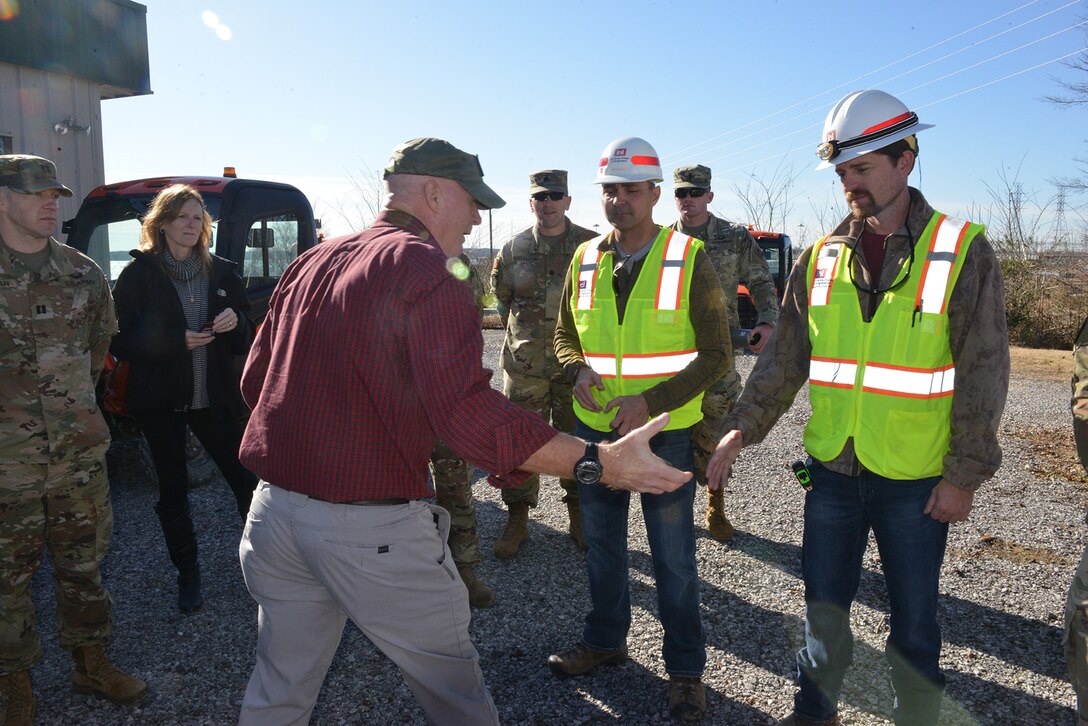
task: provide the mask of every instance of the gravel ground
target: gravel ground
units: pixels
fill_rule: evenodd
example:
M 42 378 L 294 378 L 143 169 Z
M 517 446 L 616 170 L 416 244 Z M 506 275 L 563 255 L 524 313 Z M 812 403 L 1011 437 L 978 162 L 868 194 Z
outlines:
M 970 521 L 952 528 L 942 581 L 943 663 L 949 681 L 942 722 L 950 724 L 1074 724 L 1074 697 L 1064 677 L 1060 635 L 1064 597 L 1084 540 L 1085 490 L 1071 450 L 1067 384 L 1014 379 L 1002 427 L 1005 465 L 979 495 Z M 153 510 L 154 484 L 139 447 L 131 441 L 116 443 L 110 454 L 110 477 L 114 495 L 115 531 L 104 573 L 115 600 L 115 636 L 109 651 L 114 660 L 149 681 L 153 694 L 135 707 L 122 707 L 70 693 L 70 658 L 58 649 L 48 564 L 35 576 L 34 589 L 46 655 L 33 673 L 42 724 L 233 724 L 253 662 L 256 610 L 240 576 L 236 550 L 241 531 L 228 489 L 215 475 L 193 489 L 191 500 L 200 540 L 206 606 L 192 617 L 177 612 L 174 578 Z M 566 514 L 556 481 L 546 479 L 541 506 L 532 512 L 530 538 L 512 561 L 485 560 L 478 571 L 498 592 L 494 607 L 473 613 L 471 632 L 502 720 L 510 724 L 665 723 L 667 686 L 648 548 L 636 505 L 631 518 L 631 572 L 634 621 L 629 638 L 630 663 L 562 682 L 548 675 L 546 656 L 576 642 L 589 601 L 582 557 L 565 533 Z M 733 543 L 724 547 L 699 530 L 698 553 L 709 654 L 707 724 L 768 724 L 790 712 L 793 658 L 803 633 L 803 592 L 799 568 L 802 495 L 787 466 L 799 456 L 807 403 L 803 395 L 763 445 L 746 450 L 727 494 L 727 506 L 738 532 Z M 425 720 L 395 668 L 349 623 L 315 710 L 313 724 L 418 724 Z M 848 675 L 840 707 L 846 724 L 889 724 L 891 694 L 882 656 L 888 625 L 887 603 L 875 547 L 870 547 L 852 621 L 857 642 L 855 664 Z M 506 519 L 498 492 L 478 481 L 478 515 L 483 548 L 488 554 Z M 485 330 L 487 364 L 497 360 L 498 333 Z M 706 496 L 698 494 L 697 521 L 702 519 Z M 737 366 L 747 374 L 754 359 L 746 356 Z

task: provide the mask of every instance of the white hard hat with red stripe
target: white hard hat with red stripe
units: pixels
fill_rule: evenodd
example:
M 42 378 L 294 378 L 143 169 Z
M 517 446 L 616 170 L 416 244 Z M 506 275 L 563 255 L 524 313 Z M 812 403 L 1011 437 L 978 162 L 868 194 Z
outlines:
M 816 169 L 825 169 L 854 159 L 934 126 L 919 123 L 918 116 L 892 95 L 878 90 L 852 91 L 831 108 L 824 125 L 823 141 L 817 148 L 816 154 L 821 160 Z
M 647 181 L 656 183 L 664 181 L 657 153 L 649 143 L 639 137 L 622 137 L 611 142 L 605 147 L 600 160 L 595 183 L 600 184 L 626 183 Z

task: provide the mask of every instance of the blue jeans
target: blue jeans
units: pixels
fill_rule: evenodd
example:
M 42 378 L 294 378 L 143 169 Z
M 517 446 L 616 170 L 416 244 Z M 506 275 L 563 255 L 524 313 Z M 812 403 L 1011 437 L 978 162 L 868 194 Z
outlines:
M 696 567 L 693 510 L 695 483 L 693 479 L 673 492 L 659 495 L 640 494 L 655 576 L 659 612 L 664 631 L 663 654 L 666 672 L 672 676 L 701 677 L 706 663 L 705 637 L 700 618 L 700 583 Z M 587 486 L 579 484 L 584 541 L 588 544 L 587 566 L 592 608 L 585 621 L 582 644 L 596 651 L 611 651 L 624 646 L 631 621 L 631 609 L 628 570 L 628 516 L 630 492 L 612 490 L 601 484 Z M 650 440 L 651 451 L 681 470 L 692 471 L 693 455 L 690 428 L 661 432 Z M 589 428 L 578 421 L 575 435 L 596 442 L 615 439 L 614 435 Z
M 795 698 L 796 714 L 817 722 L 834 716 L 844 675 L 852 661 L 853 639 L 849 623 L 849 609 L 858 589 L 870 528 L 875 534 L 891 608 L 890 632 L 885 649 L 896 699 L 892 717 L 897 725 L 936 724 L 945 681 L 938 665 L 942 641 L 937 616 L 939 574 L 945 551 L 948 527 L 922 513 L 938 478 L 904 481 L 887 479 L 867 471 L 856 477 L 837 474 L 816 463 L 811 468 L 813 489 L 806 495 L 802 557 L 806 604 L 806 645 L 797 654 L 799 692 Z

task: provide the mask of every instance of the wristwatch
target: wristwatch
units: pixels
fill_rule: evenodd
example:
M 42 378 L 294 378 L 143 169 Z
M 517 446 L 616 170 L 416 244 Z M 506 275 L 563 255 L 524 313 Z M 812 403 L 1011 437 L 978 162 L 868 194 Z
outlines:
M 585 455 L 575 464 L 574 471 L 574 477 L 580 484 L 592 485 L 596 484 L 600 481 L 603 471 L 603 467 L 599 459 L 598 445 L 591 442 L 586 444 Z

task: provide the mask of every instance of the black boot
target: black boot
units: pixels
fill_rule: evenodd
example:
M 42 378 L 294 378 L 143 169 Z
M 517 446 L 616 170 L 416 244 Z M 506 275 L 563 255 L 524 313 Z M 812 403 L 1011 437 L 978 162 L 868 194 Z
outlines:
M 187 506 L 177 509 L 167 509 L 157 505 L 156 510 L 160 520 L 170 558 L 178 570 L 178 607 L 182 613 L 191 613 L 200 609 L 203 603 L 200 591 L 200 581 L 196 542 L 189 510 Z

